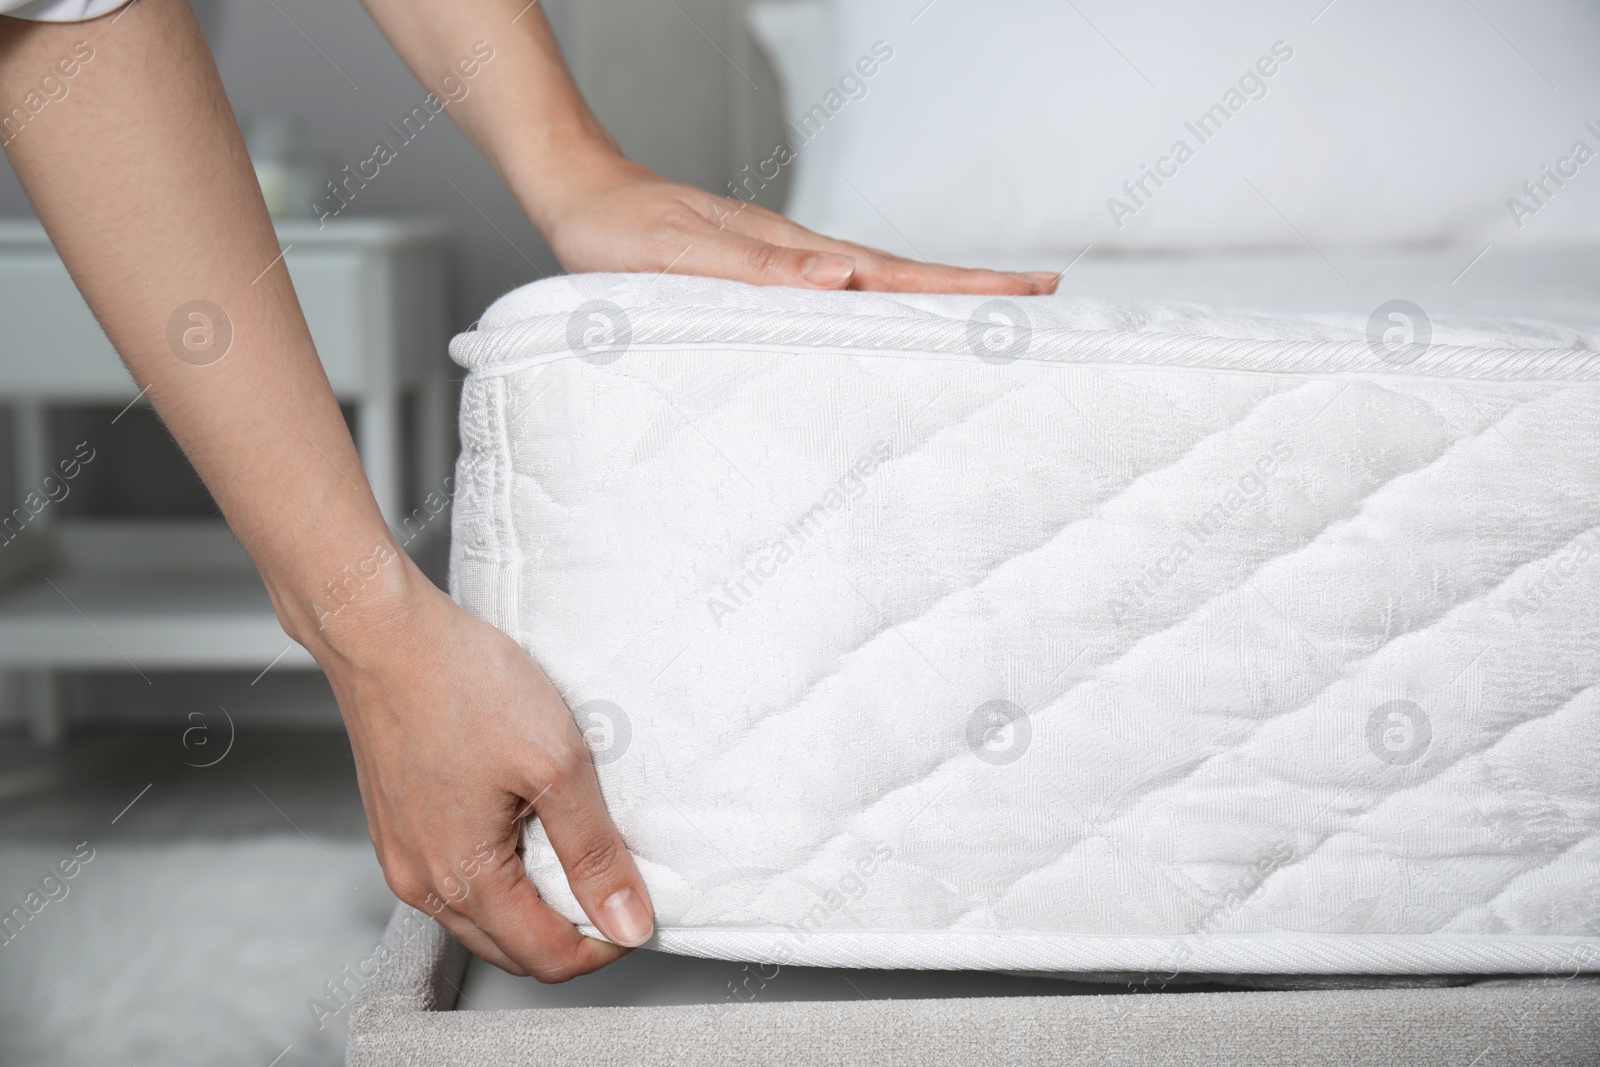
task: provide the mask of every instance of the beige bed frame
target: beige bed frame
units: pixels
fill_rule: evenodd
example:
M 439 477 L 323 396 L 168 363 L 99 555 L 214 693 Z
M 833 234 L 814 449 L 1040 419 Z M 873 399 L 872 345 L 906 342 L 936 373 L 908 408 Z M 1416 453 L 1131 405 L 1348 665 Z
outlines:
M 1600 979 L 1492 979 L 1454 988 L 1393 988 L 1268 992 L 1131 992 L 1123 985 L 1104 995 L 694 1005 L 677 1007 L 559 1008 L 501 1011 L 455 1011 L 468 960 L 467 951 L 438 925 L 401 905 L 386 930 L 382 963 L 353 1010 L 347 1060 L 350 1067 L 552 1067 L 559 1064 L 783 1065 L 791 1067 L 832 1064 L 983 1065 L 1290 1064 L 1308 1067 L 1395 1064 L 1423 1067 L 1487 1067 L 1516 1064 L 1593 1066 L 1600 1063 Z

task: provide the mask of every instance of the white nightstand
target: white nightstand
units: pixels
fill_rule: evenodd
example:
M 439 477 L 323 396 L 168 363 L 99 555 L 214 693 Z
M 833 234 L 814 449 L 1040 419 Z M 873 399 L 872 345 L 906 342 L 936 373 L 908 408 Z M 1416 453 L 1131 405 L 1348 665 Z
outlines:
M 68 670 L 287 669 L 317 669 L 313 659 L 281 631 L 259 578 L 232 534 L 222 522 L 182 520 L 60 520 L 47 505 L 26 523 L 26 535 L 0 544 L 0 678 L 22 702 L 38 738 L 59 738 L 64 724 L 61 673 Z M 279 221 L 277 236 L 333 391 L 356 412 L 356 440 L 377 500 L 392 527 L 422 531 L 407 544 L 412 553 L 437 546 L 446 532 L 447 513 L 405 526 L 406 515 L 429 493 L 443 494 L 452 461 L 446 229 L 439 221 L 354 219 L 328 223 Z M 13 408 L 19 495 L 40 487 L 62 458 L 49 454 L 44 411 L 52 404 L 130 404 L 140 393 L 83 302 L 40 226 L 30 221 L 2 221 L 0 233 L 0 402 Z M 414 458 L 414 485 L 403 477 L 408 455 Z M 405 448 L 408 421 L 417 447 Z M 409 399 L 416 418 L 404 417 Z

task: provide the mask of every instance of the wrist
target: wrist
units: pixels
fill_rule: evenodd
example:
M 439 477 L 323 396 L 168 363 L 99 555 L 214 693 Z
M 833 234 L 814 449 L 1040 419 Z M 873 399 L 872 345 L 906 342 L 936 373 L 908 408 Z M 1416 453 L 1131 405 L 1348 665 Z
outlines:
M 536 149 L 531 143 L 521 145 L 517 157 L 500 161 L 498 169 L 525 213 L 548 242 L 565 217 L 581 210 L 582 202 L 626 182 L 635 181 L 653 174 L 646 168 L 627 159 L 603 127 L 585 124 L 568 130 L 548 132 Z
M 338 562 L 323 562 L 307 575 L 285 580 L 267 576 L 266 583 L 284 630 L 328 669 L 335 663 L 364 660 L 368 649 L 383 646 L 394 627 L 406 621 L 418 597 L 439 591 L 386 532 L 365 542 L 355 541 Z

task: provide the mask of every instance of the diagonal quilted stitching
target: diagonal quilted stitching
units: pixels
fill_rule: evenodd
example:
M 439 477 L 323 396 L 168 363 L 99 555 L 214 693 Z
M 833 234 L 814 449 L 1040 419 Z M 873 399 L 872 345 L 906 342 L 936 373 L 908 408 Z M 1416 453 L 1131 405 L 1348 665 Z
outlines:
M 1003 567 L 1047 548 L 1064 534 L 1096 516 L 1099 510 L 1123 496 L 1150 474 L 1175 467 L 1205 443 L 1232 431 L 1272 399 L 1289 395 L 1298 390 L 1268 394 L 1251 407 L 1235 422 L 1206 434 L 1192 442 L 1186 450 L 1164 466 L 1137 473 L 1108 496 L 1091 503 L 1089 511 L 1050 531 L 1047 536 L 1035 544 L 1010 553 L 987 565 L 976 580 L 946 591 L 911 617 L 897 622 L 878 612 L 885 623 L 852 646 L 832 657 L 837 665 L 807 685 L 806 689 L 784 706 L 754 720 L 758 722 L 798 707 L 820 686 L 845 671 L 844 661 L 872 644 L 879 638 L 902 626 L 911 625 L 931 614 L 949 599 L 979 589 Z
M 1547 861 L 1520 872 L 1511 878 L 1489 898 L 1480 902 L 1478 906 L 1493 910 L 1501 897 L 1519 883 L 1527 880 L 1558 863 L 1575 850 L 1585 844 L 1592 843 L 1594 839 L 1589 835 L 1580 835 L 1552 854 Z
M 1291 860 L 1268 871 L 1253 887 L 1244 899 L 1220 904 L 1203 913 L 1195 928 L 1202 931 L 1215 916 L 1228 909 L 1240 911 L 1279 875 L 1306 864 L 1327 844 L 1346 834 L 1359 833 L 1359 827 L 1388 804 L 1431 785 L 1458 764 L 1442 766 L 1427 777 L 1387 794 L 1376 807 L 1364 811 L 1353 825 L 1337 828 L 1318 839 L 1311 848 L 1294 856 Z M 1557 716 L 1600 683 L 1590 683 L 1570 692 L 1567 698 L 1541 714 L 1522 720 L 1483 748 L 1463 753 L 1461 759 L 1472 757 L 1482 760 L 1512 733 L 1523 726 Z M 1086 837 L 1073 842 L 1059 853 L 1033 869 L 1025 878 L 1046 875 L 1051 869 L 1065 864 L 1092 837 Z M 1521 878 L 1553 863 L 1572 848 L 1590 839 L 1590 835 L 1580 831 L 1579 836 L 1548 860 L 1518 873 L 1512 880 Z M 959 921 L 974 913 L 989 909 L 1004 901 L 1023 879 L 1019 876 L 999 898 L 961 914 Z M 1488 906 L 1509 888 L 1509 880 L 1494 896 L 1480 902 L 1478 906 Z M 1228 896 L 1237 890 L 1231 889 L 1221 895 Z M 1210 891 L 1204 891 L 1209 897 L 1218 895 Z M 1148 861 L 1158 869 L 1162 869 L 1153 861 Z
M 1511 416 L 1533 401 L 1523 401 L 1505 413 L 1501 419 L 1469 437 L 1458 439 L 1447 449 L 1422 466 L 1413 470 L 1402 472 L 1386 480 L 1362 498 L 1360 508 L 1350 516 L 1334 522 L 1343 521 L 1347 522 L 1360 515 L 1366 503 L 1394 482 L 1402 478 L 1422 472 L 1440 462 L 1459 447 L 1463 447 L 1487 434 L 1500 422 Z M 908 785 L 928 778 L 953 761 L 962 757 L 966 753 L 964 748 L 929 769 L 912 782 L 879 794 L 852 816 L 846 823 L 853 822 L 865 817 L 880 804 Z M 1148 633 L 1122 652 L 1119 656 L 1098 668 L 1097 673 L 1110 669 L 1133 652 L 1141 643 L 1184 623 L 1181 619 L 1175 626 Z M 1191 777 L 1203 767 L 1220 756 L 1212 755 L 1201 760 L 1192 767 L 1180 778 L 1162 785 L 1138 800 L 1139 804 L 1155 792 L 1177 785 Z M 1470 599 L 1454 606 L 1442 616 L 1421 629 L 1410 633 L 1419 633 L 1494 591 L 1489 589 Z M 1029 718 L 1033 718 L 1057 704 L 1063 697 L 1075 691 L 1082 685 L 1087 683 L 1088 678 L 1068 688 L 1041 708 L 1027 713 Z M 1294 708 L 1288 709 L 1269 719 L 1261 720 L 1240 742 L 1246 742 L 1268 722 L 1287 714 L 1292 714 L 1305 706 L 1308 701 Z M 847 831 L 843 826 L 832 834 L 818 842 L 815 848 L 818 852 L 827 847 Z M 1316 542 L 1330 530 L 1335 523 L 1331 523 L 1311 539 L 1301 549 Z M 1327 689 L 1325 685 L 1311 699 Z M 1359 663 L 1370 657 L 1363 657 L 1353 662 Z M 789 710 L 798 705 L 798 702 L 789 706 Z M 1273 560 L 1268 560 L 1263 566 L 1269 565 Z
M 919 455 L 941 436 L 959 429 L 973 419 L 985 413 L 1005 398 L 1030 387 L 1031 380 L 1000 393 L 981 398 L 982 402 L 953 422 L 935 428 L 933 433 L 917 442 L 909 450 L 898 453 L 880 465 L 881 469 L 902 463 Z M 680 603 L 699 603 L 716 589 L 713 584 L 701 586 L 683 598 Z M 741 549 L 743 559 L 770 540 L 771 532 L 767 531 L 760 536 L 766 539 L 752 543 Z M 625 654 L 619 653 L 611 662 Z

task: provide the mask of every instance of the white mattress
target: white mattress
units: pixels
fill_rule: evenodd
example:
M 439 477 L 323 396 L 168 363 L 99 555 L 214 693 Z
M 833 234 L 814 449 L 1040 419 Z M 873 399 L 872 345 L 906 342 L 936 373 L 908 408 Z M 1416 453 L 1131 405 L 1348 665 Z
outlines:
M 542 281 L 506 295 L 450 351 L 471 372 L 464 385 L 451 580 L 458 601 L 513 636 L 544 666 L 586 728 L 606 797 L 654 896 L 660 949 L 701 956 L 829 966 L 1235 973 L 1568 973 L 1600 966 L 1600 325 L 1569 269 L 1507 273 L 1493 288 L 1494 319 L 1433 316 L 1426 350 L 1370 344 L 1361 278 L 1326 286 L 1317 263 L 1186 260 L 1189 283 L 1226 277 L 1232 306 L 1296 307 L 1284 279 L 1301 270 L 1312 315 L 1065 295 L 988 306 L 984 298 L 805 293 L 670 276 L 575 276 Z M 1461 301 L 1473 283 L 1447 284 L 1472 251 L 1372 258 L 1383 295 Z M 586 925 L 536 821 L 526 838 L 528 872 L 554 907 Z M 1137 284 L 1138 261 L 1084 262 L 1068 275 L 1081 294 L 1113 277 Z M 1180 289 L 1171 261 L 1150 261 L 1153 296 Z M 1567 284 L 1557 318 L 1515 318 L 1517 306 L 1550 310 L 1555 275 Z M 1570 259 L 1600 278 L 1600 256 L 1587 249 Z

